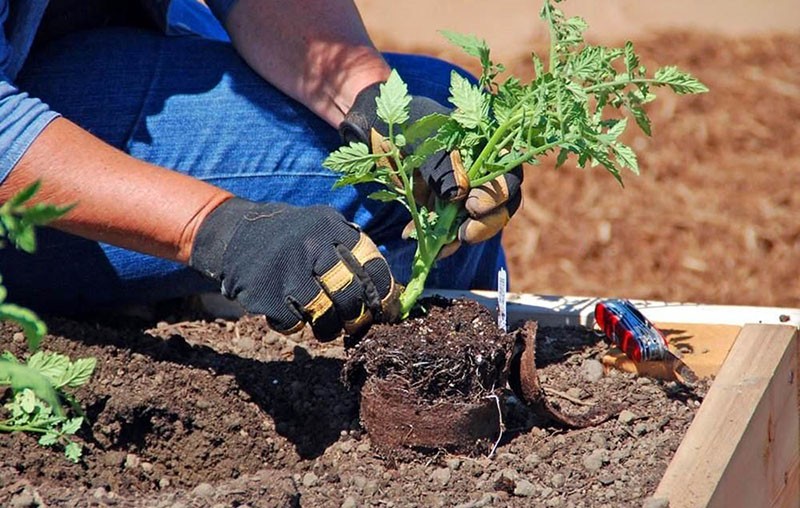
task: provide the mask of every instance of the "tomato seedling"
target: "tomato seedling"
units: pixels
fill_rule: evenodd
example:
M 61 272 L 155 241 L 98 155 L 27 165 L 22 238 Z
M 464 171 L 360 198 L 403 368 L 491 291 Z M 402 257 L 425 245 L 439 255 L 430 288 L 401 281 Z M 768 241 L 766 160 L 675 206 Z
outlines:
M 551 153 L 557 154 L 556 167 L 561 166 L 572 154 L 580 167 L 601 165 L 622 184 L 622 171 L 625 167 L 638 175 L 639 167 L 635 151 L 619 140 L 629 124 L 622 111 L 628 112 L 642 131 L 651 135 L 651 123 L 643 106 L 655 99 L 654 88 L 668 87 L 678 94 L 704 93 L 708 89 L 697 79 L 673 66 L 662 67 L 650 77 L 629 41 L 621 49 L 587 44 L 582 36 L 588 24 L 580 17 L 566 17 L 550 0 L 546 0 L 540 15 L 549 28 L 550 46 L 548 62 L 532 54 L 534 77 L 528 84 L 513 76 L 497 80 L 506 69 L 492 61 L 487 43 L 475 36 L 443 32 L 447 39 L 480 60 L 482 69 L 477 85 L 456 72 L 452 72 L 449 99 L 454 108 L 449 115 L 434 114 L 409 123 L 409 96 L 406 85 L 395 71 L 381 88 L 376 99 L 377 113 L 389 128 L 381 146 L 390 148 L 384 153 L 373 153 L 365 143 L 354 142 L 335 151 L 324 162 L 325 167 L 343 174 L 334 187 L 370 182 L 381 183 L 386 189 L 370 194 L 372 198 L 387 202 L 400 201 L 410 212 L 416 231 L 417 248 L 412 268 L 412 275 L 401 296 L 402 315 L 407 316 L 424 289 L 425 281 L 443 246 L 455 240 L 465 213 L 462 204 L 437 200 L 432 210 L 414 200 L 413 175 L 427 157 L 442 150 L 459 151 L 472 187 L 486 183 L 524 163 L 536 163 L 539 158 Z
M 7 350 L 0 355 L 0 401 L 4 401 L 5 419 L 0 418 L 0 432 L 29 432 L 41 434 L 38 442 L 43 446 L 62 445 L 67 458 L 74 462 L 80 461 L 82 446 L 69 438 L 78 431 L 83 422 L 82 410 L 66 389 L 79 387 L 87 383 L 96 366 L 95 358 L 85 358 L 72 361 L 65 355 L 51 352 L 37 351 L 47 331 L 45 323 L 31 310 L 5 301 L 7 291 L 0 282 L 0 320 L 13 321 L 21 327 L 32 355 L 22 362 Z M 39 181 L 23 190 L 0 206 L 0 248 L 8 240 L 18 248 L 30 253 L 35 252 L 36 244 L 34 227 L 48 222 L 66 213 L 72 206 L 63 207 L 44 204 L 28 205 L 29 201 L 39 189 Z M 61 404 L 62 399 L 67 401 L 74 416 L 68 416 Z M 10 387 L 10 393 L 5 388 Z

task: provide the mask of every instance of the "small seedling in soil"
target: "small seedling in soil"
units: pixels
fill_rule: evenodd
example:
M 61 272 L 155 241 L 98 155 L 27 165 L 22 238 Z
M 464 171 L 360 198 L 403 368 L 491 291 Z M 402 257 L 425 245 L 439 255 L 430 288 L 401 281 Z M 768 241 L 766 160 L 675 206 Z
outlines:
M 72 361 L 65 355 L 37 350 L 47 331 L 45 324 L 33 311 L 5 301 L 6 290 L 0 283 L 0 320 L 9 320 L 18 324 L 22 329 L 32 354 L 23 362 L 8 351 L 0 354 L 0 401 L 4 401 L 5 419 L 0 419 L 0 432 L 29 432 L 41 434 L 38 443 L 44 446 L 62 445 L 67 459 L 76 462 L 80 460 L 82 447 L 71 439 L 84 422 L 79 405 L 66 389 L 79 387 L 87 383 L 97 364 L 95 358 L 85 358 Z M 65 213 L 72 207 L 62 207 L 43 204 L 27 205 L 40 186 L 37 181 L 10 199 L 0 207 L 0 236 L 4 247 L 6 239 L 20 249 L 33 254 L 36 248 L 34 226 L 45 224 Z M 61 400 L 67 401 L 74 416 L 69 416 L 62 405 Z
M 45 446 L 61 445 L 68 460 L 79 462 L 82 452 L 82 446 L 70 438 L 79 430 L 84 420 L 79 405 L 66 389 L 80 387 L 87 383 L 96 366 L 96 360 L 92 358 L 81 358 L 73 362 L 66 356 L 58 353 L 38 351 L 32 355 L 23 363 L 6 350 L 0 358 L 0 386 L 7 385 L 11 390 L 11 398 L 3 406 L 9 417 L 0 421 L 0 432 L 30 432 L 40 434 L 39 444 Z M 68 416 L 61 404 L 61 399 L 69 402 L 70 408 L 78 416 Z
M 369 196 L 384 202 L 400 202 L 408 209 L 414 224 L 417 248 L 412 267 L 412 274 L 401 296 L 401 315 L 407 316 L 422 293 L 426 279 L 442 248 L 457 239 L 458 227 L 466 216 L 461 203 L 436 200 L 431 207 L 414 199 L 414 173 L 429 156 L 443 150 L 456 152 L 463 162 L 471 187 L 480 186 L 525 163 L 536 164 L 539 159 L 549 154 L 557 154 L 556 167 L 563 165 L 571 155 L 576 157 L 579 166 L 602 166 L 622 184 L 622 170 L 627 169 L 638 175 L 639 169 L 636 153 L 620 140 L 629 123 L 623 112 L 628 112 L 642 131 L 650 135 L 651 125 L 644 106 L 655 99 L 655 88 L 668 87 L 678 94 L 704 93 L 708 89 L 697 79 L 673 66 L 662 67 L 650 76 L 629 41 L 621 49 L 587 44 L 582 35 L 588 24 L 579 17 L 568 18 L 549 0 L 545 2 L 540 15 L 550 29 L 550 50 L 547 62 L 533 53 L 534 78 L 526 84 L 513 75 L 499 80 L 506 69 L 491 60 L 488 44 L 474 36 L 443 32 L 446 38 L 480 61 L 482 69 L 477 85 L 454 71 L 451 76 L 450 101 L 454 107 L 449 115 L 433 114 L 409 123 L 410 96 L 406 85 L 395 71 L 381 88 L 376 101 L 378 115 L 389 127 L 383 140 L 372 140 L 373 153 L 365 143 L 353 142 L 332 153 L 323 165 L 342 174 L 335 187 L 371 182 L 381 183 L 385 188 Z

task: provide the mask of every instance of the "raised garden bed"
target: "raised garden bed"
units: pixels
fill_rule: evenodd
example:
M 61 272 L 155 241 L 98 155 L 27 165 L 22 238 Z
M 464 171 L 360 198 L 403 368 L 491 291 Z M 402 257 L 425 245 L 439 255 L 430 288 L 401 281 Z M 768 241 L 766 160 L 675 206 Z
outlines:
M 627 412 L 589 429 L 567 430 L 543 423 L 534 414 L 518 411 L 507 423 L 509 433 L 490 460 L 490 442 L 483 453 L 425 455 L 409 462 L 387 459 L 358 423 L 359 397 L 340 381 L 345 352 L 340 344 L 318 344 L 304 334 L 286 338 L 268 332 L 262 319 L 249 318 L 227 321 L 184 320 L 180 313 L 157 322 L 97 323 L 51 320 L 50 347 L 76 356 L 97 355 L 100 366 L 93 383 L 77 392 L 94 424 L 82 437 L 87 448 L 85 463 L 72 466 L 58 453 L 35 447 L 35 438 L 23 435 L 5 436 L 0 445 L 0 504 L 14 506 L 112 504 L 131 506 L 294 506 L 436 506 L 488 506 L 639 506 L 652 495 L 670 499 L 670 506 L 775 506 L 793 506 L 798 494 L 798 396 L 795 375 L 798 363 L 795 311 L 780 310 L 789 325 L 712 326 L 709 334 L 696 324 L 668 325 L 671 335 L 690 345 L 717 333 L 723 344 L 739 336 L 707 394 L 702 386 L 694 394 L 674 385 L 612 371 L 600 377 L 598 357 L 605 347 L 580 319 L 581 303 L 564 298 L 561 310 L 546 310 L 519 297 L 511 308 L 513 319 L 524 305 L 539 321 L 537 361 L 541 383 L 552 402 L 567 414 L 582 414 L 592 407 L 620 404 Z M 572 319 L 571 327 L 556 326 L 558 319 Z M 765 318 L 769 310 L 748 308 Z

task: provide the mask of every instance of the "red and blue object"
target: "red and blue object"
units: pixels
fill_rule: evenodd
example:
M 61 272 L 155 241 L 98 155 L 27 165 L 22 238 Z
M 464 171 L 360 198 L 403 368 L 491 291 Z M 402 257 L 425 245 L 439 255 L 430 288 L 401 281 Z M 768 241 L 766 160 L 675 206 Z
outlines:
M 668 348 L 666 337 L 628 300 L 620 299 L 608 299 L 597 304 L 595 310 L 595 320 L 607 338 L 631 359 L 636 362 L 655 360 L 663 360 L 672 355 Z

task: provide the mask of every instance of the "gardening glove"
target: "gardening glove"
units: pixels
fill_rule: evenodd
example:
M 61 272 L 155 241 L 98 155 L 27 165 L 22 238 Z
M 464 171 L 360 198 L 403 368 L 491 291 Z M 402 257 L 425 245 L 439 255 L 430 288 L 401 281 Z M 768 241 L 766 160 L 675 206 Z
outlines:
M 213 210 L 199 227 L 191 255 L 190 265 L 205 275 L 220 282 L 222 294 L 239 302 L 248 312 L 265 315 L 271 327 L 277 331 L 287 334 L 299 331 L 305 323 L 310 323 L 315 336 L 319 341 L 328 341 L 337 337 L 342 329 L 354 337 L 365 333 L 373 321 L 393 322 L 399 314 L 399 286 L 395 283 L 387 263 L 374 244 L 356 225 L 348 222 L 333 209 L 325 206 L 297 207 L 281 203 L 256 203 L 233 197 Z
M 459 154 L 455 151 L 448 153 L 440 151 L 427 159 L 421 166 L 414 182 L 414 195 L 418 202 L 433 210 L 433 196 L 450 201 L 463 201 L 468 217 L 460 226 L 457 240 L 443 248 L 439 258 L 445 257 L 455 252 L 461 243 L 475 244 L 493 237 L 503 229 L 522 202 L 520 188 L 523 177 L 522 167 L 517 168 L 493 180 L 473 189 L 469 189 L 469 180 Z M 375 98 L 379 96 L 381 83 L 374 83 L 360 92 L 339 128 L 342 140 L 346 144 L 356 140 L 365 143 L 373 153 L 385 153 L 388 149 L 385 133 L 389 131 L 386 125 L 378 116 Z M 411 123 L 432 113 L 450 114 L 450 110 L 432 99 L 421 96 L 411 96 L 409 118 Z M 413 221 L 403 231 L 403 238 L 407 239 L 413 229 Z

